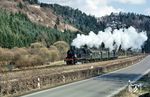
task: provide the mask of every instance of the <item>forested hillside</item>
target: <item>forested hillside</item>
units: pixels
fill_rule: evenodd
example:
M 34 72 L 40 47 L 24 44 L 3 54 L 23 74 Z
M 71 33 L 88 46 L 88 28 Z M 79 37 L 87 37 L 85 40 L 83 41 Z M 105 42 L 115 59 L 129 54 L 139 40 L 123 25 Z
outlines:
M 79 10 L 78 9 L 74 9 L 70 7 L 66 6 L 61 6 L 57 4 L 47 4 L 41 3 L 40 6 L 42 7 L 46 7 L 52 9 L 54 13 L 61 16 L 64 20 L 64 22 L 68 23 L 73 25 L 82 31 L 86 34 L 90 32 L 88 31 L 92 31 L 97 32 L 101 30 L 104 30 L 105 28 L 105 24 L 102 22 L 97 22 L 97 20 L 94 16 L 88 15 L 87 15 Z
M 2 47 L 9 48 L 16 47 L 20 47 L 29 46 L 31 43 L 38 42 L 36 41 L 46 43 L 47 46 L 49 46 L 55 42 L 61 40 L 63 40 L 69 43 L 70 41 L 71 43 L 72 38 L 74 35 L 73 33 L 69 33 L 68 31 L 63 32 L 63 33 L 55 29 L 49 28 L 33 23 L 29 20 L 27 16 L 21 13 L 15 13 L 7 12 L 6 10 L 0 9 L 0 46 Z

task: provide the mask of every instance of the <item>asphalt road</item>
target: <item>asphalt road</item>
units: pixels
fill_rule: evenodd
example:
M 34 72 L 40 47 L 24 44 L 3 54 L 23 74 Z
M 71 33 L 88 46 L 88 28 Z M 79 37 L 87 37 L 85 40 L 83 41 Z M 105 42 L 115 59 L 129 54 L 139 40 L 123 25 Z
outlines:
M 99 76 L 85 80 L 65 85 L 50 89 L 34 93 L 23 96 L 21 97 L 109 97 L 111 96 L 127 85 L 129 80 L 134 81 L 138 79 L 144 74 L 150 70 L 150 55 L 143 59 L 143 60 L 136 64 L 126 68 L 119 70 L 118 70 L 114 72 Z

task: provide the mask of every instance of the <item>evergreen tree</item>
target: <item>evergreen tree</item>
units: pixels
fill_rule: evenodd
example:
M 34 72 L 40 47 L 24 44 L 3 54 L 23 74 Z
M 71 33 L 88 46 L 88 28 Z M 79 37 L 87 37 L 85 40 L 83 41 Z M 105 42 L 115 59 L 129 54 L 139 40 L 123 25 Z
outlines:
M 28 19 L 26 15 L 19 13 L 12 13 L 8 12 L 5 10 L 0 9 L 0 46 L 3 47 L 7 48 L 20 47 L 28 46 L 32 43 L 37 42 L 44 42 L 47 44 L 45 45 L 50 45 L 57 41 L 65 41 L 69 43 L 70 43 L 72 39 L 73 39 L 75 35 L 74 33 L 70 33 L 67 31 L 63 33 L 57 30 L 58 29 L 53 29 L 49 28 L 33 23 Z

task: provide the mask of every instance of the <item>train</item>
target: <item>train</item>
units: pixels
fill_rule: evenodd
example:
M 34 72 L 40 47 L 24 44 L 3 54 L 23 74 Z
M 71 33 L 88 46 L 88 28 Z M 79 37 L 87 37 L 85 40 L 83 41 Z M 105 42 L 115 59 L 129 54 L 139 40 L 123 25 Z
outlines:
M 119 58 L 118 57 L 118 55 L 116 50 L 109 51 L 109 49 L 101 49 L 93 48 L 89 48 L 86 46 L 80 47 L 82 48 L 77 48 L 73 46 L 72 45 L 68 51 L 67 50 L 67 55 L 65 59 L 63 60 L 65 61 L 67 65 L 72 65 L 77 64 L 81 63 L 80 64 L 92 62 L 101 61 L 115 59 Z

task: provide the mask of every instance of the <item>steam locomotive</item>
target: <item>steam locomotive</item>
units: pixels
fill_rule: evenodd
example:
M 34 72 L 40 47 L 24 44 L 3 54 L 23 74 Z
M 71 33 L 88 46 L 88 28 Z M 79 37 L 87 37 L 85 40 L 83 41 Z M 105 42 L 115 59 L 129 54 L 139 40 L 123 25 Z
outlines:
M 86 46 L 84 46 L 80 48 L 76 48 L 72 46 L 71 46 L 67 53 L 67 56 L 64 61 L 66 61 L 67 66 L 68 65 L 82 63 L 94 62 L 99 61 L 114 59 L 118 58 L 118 55 L 116 51 L 115 50 L 111 51 L 110 51 L 107 49 L 101 49 L 93 48 L 89 48 Z

